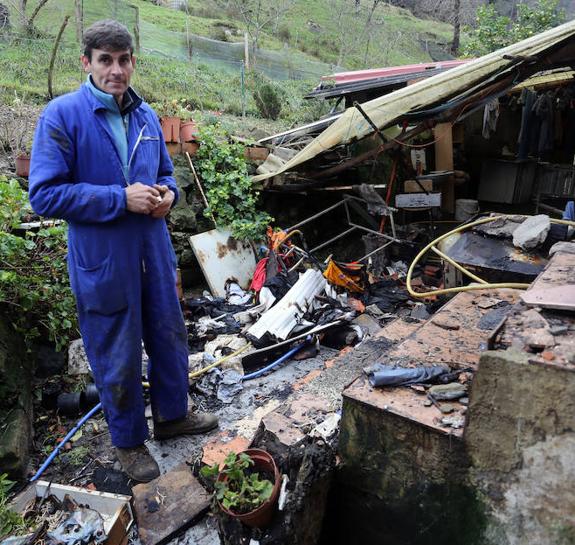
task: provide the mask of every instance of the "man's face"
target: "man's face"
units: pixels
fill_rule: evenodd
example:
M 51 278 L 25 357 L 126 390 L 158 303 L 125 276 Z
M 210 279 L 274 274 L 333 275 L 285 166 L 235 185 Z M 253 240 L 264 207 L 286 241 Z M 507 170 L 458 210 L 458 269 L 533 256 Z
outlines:
M 114 96 L 119 103 L 130 84 L 130 80 L 134 70 L 136 60 L 129 50 L 117 51 L 110 51 L 99 49 L 92 49 L 91 60 L 83 54 L 81 59 L 85 72 L 91 73 L 93 82 L 99 89 Z

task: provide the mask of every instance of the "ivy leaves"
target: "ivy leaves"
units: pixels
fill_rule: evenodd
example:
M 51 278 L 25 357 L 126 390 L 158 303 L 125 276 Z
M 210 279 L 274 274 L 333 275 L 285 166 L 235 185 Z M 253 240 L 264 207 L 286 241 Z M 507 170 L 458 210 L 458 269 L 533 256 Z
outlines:
M 23 336 L 28 345 L 36 338 L 45 335 L 55 344 L 58 351 L 66 346 L 70 340 L 78 336 L 76 321 L 76 310 L 75 301 L 69 285 L 66 262 L 67 249 L 65 224 L 56 225 L 34 231 L 29 230 L 24 232 L 19 228 L 20 224 L 31 212 L 26 192 L 21 189 L 17 181 L 0 177 L 0 222 L 2 226 L 0 233 L 0 306 L 11 322 L 14 329 Z
M 262 240 L 265 236 L 266 227 L 274 219 L 266 213 L 257 209 L 258 192 L 254 189 L 244 156 L 244 146 L 231 141 L 219 124 L 202 126 L 199 131 L 200 147 L 197 154 L 196 164 L 199 175 L 204 185 L 209 206 L 204 212 L 205 217 L 214 216 L 218 225 L 229 227 L 234 237 L 240 240 Z

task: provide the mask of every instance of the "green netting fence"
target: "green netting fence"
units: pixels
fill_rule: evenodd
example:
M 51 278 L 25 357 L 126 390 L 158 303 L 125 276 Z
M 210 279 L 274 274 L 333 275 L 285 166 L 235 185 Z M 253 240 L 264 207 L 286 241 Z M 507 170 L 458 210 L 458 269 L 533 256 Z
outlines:
M 49 0 L 42 8 L 33 23 L 38 32 L 34 39 L 52 41 L 66 15 L 71 16 L 62 38 L 64 44 L 79 44 L 82 31 L 97 20 L 112 18 L 122 22 L 132 33 L 139 51 L 151 55 L 156 55 L 196 63 L 207 63 L 216 68 L 238 73 L 244 60 L 244 48 L 243 37 L 237 36 L 232 41 L 220 41 L 184 31 L 180 32 L 169 30 L 152 21 L 141 18 L 137 7 L 124 0 Z M 312 79 L 332 72 L 337 68 L 328 64 L 311 60 L 303 53 L 285 46 L 283 50 L 276 51 L 260 49 L 252 60 L 252 68 L 274 80 L 291 80 Z M 7 9 L 12 30 L 19 31 L 25 30 L 26 17 L 33 12 L 38 0 L 28 0 L 25 17 L 21 12 L 21 0 L 0 0 L 0 5 Z M 166 6 L 182 11 L 181 19 L 185 19 L 186 0 L 167 0 Z M 0 6 L 0 28 L 3 22 L 3 12 Z

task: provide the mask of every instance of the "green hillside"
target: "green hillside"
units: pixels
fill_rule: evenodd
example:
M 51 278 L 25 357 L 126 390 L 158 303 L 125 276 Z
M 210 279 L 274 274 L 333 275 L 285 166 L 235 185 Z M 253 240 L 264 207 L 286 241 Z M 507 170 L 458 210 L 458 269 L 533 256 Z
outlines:
M 448 24 L 414 18 L 408 11 L 385 4 L 379 5 L 373 14 L 370 25 L 366 24 L 367 11 L 350 11 L 351 0 L 294 0 L 289 10 L 262 31 L 259 41 L 259 52 L 255 62 L 255 72 L 246 74 L 244 91 L 241 84 L 241 60 L 243 56 L 243 36 L 246 26 L 239 13 L 197 0 L 189 0 L 186 10 L 171 9 L 146 0 L 133 0 L 129 3 L 118 0 L 84 0 L 84 25 L 101 18 L 114 17 L 125 23 L 132 31 L 139 29 L 141 48 L 134 85 L 150 103 L 175 98 L 185 99 L 194 108 L 200 110 L 216 110 L 235 115 L 241 114 L 244 99 L 248 115 L 257 116 L 257 110 L 250 92 L 262 78 L 272 77 L 283 99 L 282 120 L 288 125 L 315 119 L 322 111 L 320 106 L 301 99 L 317 83 L 320 75 L 328 74 L 339 68 L 351 69 L 430 61 L 429 45 L 447 44 L 452 33 Z M 16 11 L 11 10 L 12 29 L 0 36 L 0 102 L 11 103 L 15 97 L 42 105 L 47 99 L 47 80 L 50 55 L 58 29 L 66 15 L 71 16 L 58 51 L 54 73 L 54 93 L 60 94 L 76 87 L 85 77 L 79 68 L 79 50 L 74 14 L 74 0 L 50 0 L 35 19 L 35 33 L 22 32 Z M 29 0 L 28 12 L 32 11 L 38 0 Z

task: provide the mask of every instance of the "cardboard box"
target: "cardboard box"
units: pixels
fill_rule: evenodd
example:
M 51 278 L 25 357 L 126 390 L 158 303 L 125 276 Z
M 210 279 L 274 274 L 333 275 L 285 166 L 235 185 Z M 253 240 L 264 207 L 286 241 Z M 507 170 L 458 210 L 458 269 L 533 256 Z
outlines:
M 433 181 L 429 179 L 423 179 L 418 181 L 414 180 L 406 180 L 404 183 L 404 189 L 405 193 L 420 193 L 424 191 L 430 192 L 433 191 Z
M 395 204 L 397 208 L 412 208 L 435 207 L 441 206 L 441 193 L 406 193 L 404 194 L 397 194 L 395 200 Z
M 130 501 L 132 497 L 123 495 L 94 491 L 72 486 L 56 484 L 45 481 L 37 481 L 29 486 L 14 499 L 11 504 L 11 509 L 21 513 L 35 497 L 43 497 L 47 487 L 51 486 L 48 495 L 53 495 L 60 500 L 67 494 L 79 504 L 86 505 L 100 513 L 104 521 L 104 526 L 107 536 L 106 545 L 124 545 L 127 541 L 127 534 L 134 522 L 134 517 Z

